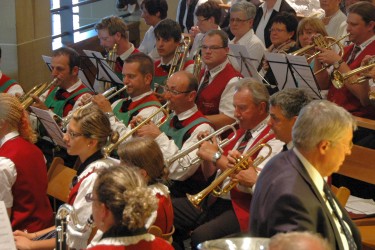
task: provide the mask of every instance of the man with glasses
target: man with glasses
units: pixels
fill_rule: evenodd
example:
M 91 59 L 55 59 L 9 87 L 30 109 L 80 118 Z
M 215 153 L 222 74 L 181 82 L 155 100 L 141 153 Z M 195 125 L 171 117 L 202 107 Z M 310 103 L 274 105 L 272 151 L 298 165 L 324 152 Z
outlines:
M 295 10 L 290 6 L 286 0 L 264 0 L 264 2 L 257 8 L 256 15 L 254 19 L 253 27 L 256 34 L 264 44 L 267 49 L 271 45 L 270 34 L 270 30 L 272 23 L 271 21 L 273 17 L 282 12 L 288 12 L 296 15 Z
M 165 98 L 170 102 L 169 107 L 173 112 L 171 119 L 164 124 L 160 129 L 154 124 L 144 125 L 137 131 L 137 135 L 143 137 L 149 137 L 154 138 L 159 145 L 163 153 L 165 160 L 175 155 L 199 141 L 198 134 L 205 132 L 211 133 L 214 131 L 210 123 L 198 109 L 195 103 L 198 85 L 197 80 L 191 73 L 184 71 L 180 71 L 173 74 L 168 80 L 164 89 L 165 93 Z M 203 176 L 199 162 L 192 165 L 190 161 L 198 156 L 196 155 L 197 149 L 191 152 L 171 163 L 167 166 L 169 171 L 169 179 L 173 180 L 174 182 L 170 189 L 172 197 L 185 197 L 186 193 L 194 192 L 198 192 L 204 188 L 207 184 L 207 180 L 209 176 Z
M 256 60 L 253 65 L 257 69 L 263 57 L 265 50 L 265 48 L 262 41 L 254 34 L 253 27 L 254 18 L 256 13 L 256 9 L 255 5 L 249 2 L 243 1 L 242 2 L 238 2 L 232 5 L 230 9 L 230 19 L 229 26 L 232 33 L 234 37 L 230 42 L 230 44 L 237 44 L 245 46 L 248 53 L 252 59 Z M 236 59 L 237 58 L 229 58 L 231 62 L 238 70 L 240 68 Z
M 235 89 L 235 84 L 242 76 L 230 63 L 226 54 L 229 52 L 228 43 L 228 36 L 224 31 L 218 30 L 212 30 L 207 32 L 203 40 L 201 48 L 202 52 L 202 60 L 205 65 L 205 68 L 202 73 L 197 95 L 196 102 L 198 108 L 214 125 L 216 129 L 218 129 L 226 125 L 234 122 L 234 118 L 233 97 Z
M 129 96 L 128 98 L 117 100 L 111 105 L 109 101 L 101 94 L 97 95 L 92 98 L 92 102 L 98 106 L 102 111 L 106 113 L 110 120 L 113 130 L 119 132 L 120 135 L 125 133 L 129 130 L 128 126 L 133 117 L 138 116 L 145 118 L 149 117 L 152 114 L 159 109 L 161 105 L 151 89 L 151 85 L 153 78 L 154 70 L 152 58 L 143 53 L 137 53 L 129 56 L 125 61 L 123 68 L 123 76 L 124 74 L 123 82 L 127 87 L 126 91 Z M 156 122 L 162 118 L 163 114 L 155 116 L 153 120 Z

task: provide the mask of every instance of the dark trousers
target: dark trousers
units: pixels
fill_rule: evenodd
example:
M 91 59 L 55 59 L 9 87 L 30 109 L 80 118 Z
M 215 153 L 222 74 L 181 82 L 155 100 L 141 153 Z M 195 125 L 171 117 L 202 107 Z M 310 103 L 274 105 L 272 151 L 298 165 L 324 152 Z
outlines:
M 198 244 L 205 241 L 221 238 L 231 234 L 240 232 L 240 227 L 236 216 L 232 206 L 231 201 L 219 198 L 210 206 L 208 208 L 201 210 L 196 208 L 189 202 L 187 198 L 176 198 L 172 200 L 174 211 L 174 220 L 175 232 L 173 236 L 174 244 L 177 250 L 179 246 L 183 246 L 182 242 L 190 236 L 191 238 L 191 248 L 195 250 Z

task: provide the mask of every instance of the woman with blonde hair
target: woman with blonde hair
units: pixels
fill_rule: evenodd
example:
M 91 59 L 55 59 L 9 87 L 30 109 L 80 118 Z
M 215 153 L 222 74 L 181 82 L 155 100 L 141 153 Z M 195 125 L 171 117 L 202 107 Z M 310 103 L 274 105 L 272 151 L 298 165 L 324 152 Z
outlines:
M 157 143 L 152 138 L 134 138 L 118 148 L 118 153 L 122 163 L 134 165 L 139 168 L 139 171 L 146 181 L 153 193 L 159 200 L 156 216 L 156 219 L 153 225 L 161 230 L 160 235 L 166 239 L 168 239 L 173 230 L 173 217 L 174 219 L 173 209 L 168 187 L 162 183 L 166 181 L 167 171 L 164 164 L 163 155 Z
M 96 250 L 105 249 L 173 249 L 173 247 L 166 241 L 151 234 L 147 233 L 145 226 L 150 216 L 157 207 L 157 200 L 152 192 L 146 185 L 143 177 L 134 168 L 126 166 L 121 166 L 102 170 L 99 174 L 94 186 L 92 194 L 87 196 L 87 200 L 92 202 L 92 207 L 93 217 L 98 229 L 103 232 L 103 236 L 95 245 L 88 249 Z
M 52 225 L 53 221 L 53 215 L 49 200 L 46 193 L 48 183 L 46 162 L 43 154 L 40 149 L 35 146 L 36 136 L 30 125 L 28 115 L 17 98 L 9 94 L 1 93 L 0 96 L 0 200 L 4 201 L 8 214 L 10 218 L 13 230 L 26 230 L 31 233 Z
M 86 201 L 85 196 L 89 193 L 91 193 L 99 170 L 106 168 L 110 166 L 118 165 L 118 162 L 110 158 L 104 159 L 100 149 L 109 142 L 115 142 L 118 138 L 118 134 L 112 131 L 108 117 L 102 111 L 95 107 L 90 107 L 83 109 L 79 109 L 74 112 L 73 116 L 68 125 L 63 138 L 66 145 L 68 154 L 73 155 L 77 155 L 81 163 L 77 170 L 77 176 L 73 178 L 71 188 L 68 199 L 68 203 L 72 205 L 80 222 L 84 224 L 91 215 L 91 204 Z M 83 249 L 87 247 L 88 241 L 91 234 L 91 230 L 83 231 L 77 230 L 76 226 L 70 221 L 67 228 L 67 244 L 70 248 L 77 249 Z M 16 244 L 18 249 L 42 249 L 52 249 L 55 243 L 49 239 L 47 244 L 46 240 L 34 241 L 26 241 L 16 237 Z M 14 233 L 17 236 L 26 236 L 29 240 L 35 236 L 18 231 Z M 36 233 L 40 235 L 47 233 L 56 227 L 53 227 Z

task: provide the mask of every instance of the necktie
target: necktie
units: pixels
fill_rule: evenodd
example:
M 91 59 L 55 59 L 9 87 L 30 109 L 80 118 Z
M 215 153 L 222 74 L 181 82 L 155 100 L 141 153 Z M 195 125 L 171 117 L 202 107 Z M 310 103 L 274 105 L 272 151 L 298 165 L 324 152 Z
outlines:
M 178 117 L 176 114 L 174 117 L 173 115 L 172 122 L 172 126 L 177 129 L 182 129 L 184 127 L 181 122 L 178 118 Z
M 160 67 L 165 71 L 169 73 L 171 66 L 172 65 L 167 65 L 161 64 Z
M 338 209 L 335 202 L 334 201 L 331 191 L 327 184 L 325 182 L 324 188 L 324 192 L 329 203 L 333 211 L 333 212 L 337 218 L 342 229 L 348 242 L 349 248 L 349 249 L 354 250 L 358 249 L 357 248 L 357 246 L 355 242 L 354 241 L 353 237 L 347 228 L 341 216 L 339 215 L 338 210 Z
M 130 104 L 132 103 L 132 99 L 128 99 L 122 103 L 121 110 L 123 112 L 127 112 L 129 109 Z
M 55 98 L 58 100 L 64 100 L 68 98 L 69 97 L 69 93 L 64 89 L 60 88 L 56 91 L 55 96 Z
M 288 149 L 287 144 L 284 144 L 283 147 L 282 152 L 288 151 Z
M 115 64 L 115 68 L 114 71 L 116 72 L 120 72 L 121 74 L 123 66 L 124 63 L 120 57 L 117 57 L 116 60 Z
M 241 142 L 237 149 L 239 152 L 243 153 L 243 152 L 247 145 L 249 140 L 252 138 L 252 134 L 251 134 L 250 130 L 247 130 L 244 137 Z
M 361 50 L 361 48 L 359 46 L 355 45 L 350 56 L 349 61 L 348 59 L 347 63 L 349 66 L 354 60 L 356 56 Z
M 210 72 L 207 70 L 205 73 L 204 78 L 201 84 L 197 94 L 197 96 L 198 98 L 200 94 L 203 90 L 205 88 L 208 86 L 210 76 Z

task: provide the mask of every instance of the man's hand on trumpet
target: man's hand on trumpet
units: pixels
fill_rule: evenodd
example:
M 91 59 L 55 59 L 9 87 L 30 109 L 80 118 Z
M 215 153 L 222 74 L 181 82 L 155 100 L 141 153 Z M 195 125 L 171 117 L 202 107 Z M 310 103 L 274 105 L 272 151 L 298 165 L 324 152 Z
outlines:
M 39 97 L 37 95 L 31 94 L 29 95 L 33 98 L 34 102 L 32 105 L 34 107 L 45 110 L 48 110 L 48 108 L 43 101 L 41 101 Z
M 91 102 L 93 95 L 89 94 L 90 93 L 87 93 L 83 94 L 77 103 L 78 106 L 83 106 L 90 102 Z
M 103 111 L 104 112 L 113 112 L 111 105 L 111 103 L 101 94 L 97 94 L 99 95 L 92 96 L 92 97 L 91 101 L 99 107 L 99 109 Z
M 137 130 L 134 135 L 141 137 L 147 137 L 155 139 L 156 138 L 162 133 L 156 124 L 151 121 L 150 122 L 142 126 L 138 129 Z M 143 118 L 139 116 L 135 116 L 130 123 L 131 127 L 133 128 L 137 126 L 137 124 L 138 124 L 143 121 Z
M 241 170 L 237 172 L 231 176 L 232 180 L 232 181 L 237 182 L 242 186 L 252 188 L 256 182 L 258 177 L 258 175 L 253 165 L 253 160 L 252 162 L 251 157 L 249 157 L 248 161 L 250 166 L 245 170 Z M 242 155 L 239 151 L 235 150 L 232 150 L 228 152 L 228 157 L 227 155 L 228 161 L 228 167 L 233 168 L 237 162 L 236 163 L 236 159 L 239 159 Z

